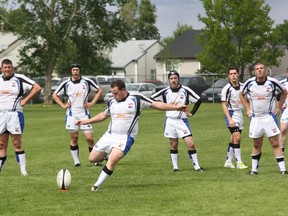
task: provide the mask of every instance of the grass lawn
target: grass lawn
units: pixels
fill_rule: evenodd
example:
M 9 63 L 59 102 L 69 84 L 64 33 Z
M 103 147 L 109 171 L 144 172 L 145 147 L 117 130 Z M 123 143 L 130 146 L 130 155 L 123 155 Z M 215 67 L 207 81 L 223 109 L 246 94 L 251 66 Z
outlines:
M 0 175 L 0 215 L 38 215 L 115 215 L 120 216 L 133 215 L 217 215 L 221 216 L 242 215 L 262 216 L 267 215 L 287 215 L 288 207 L 285 203 L 288 199 L 288 194 L 286 190 L 288 182 L 288 176 L 281 175 L 267 139 L 265 141 L 258 176 L 250 176 L 246 175 L 247 170 L 228 169 L 223 167 L 230 135 L 224 123 L 222 110 L 220 104 L 202 104 L 195 116 L 190 119 L 192 129 L 197 148 L 200 165 L 205 169 L 204 173 L 193 172 L 192 162 L 188 159 L 187 150 L 182 140 L 179 147 L 179 172 L 174 174 L 170 160 L 168 140 L 163 137 L 163 126 L 164 112 L 151 109 L 143 110 L 140 118 L 139 133 L 131 150 L 128 154 L 119 164 L 113 174 L 102 186 L 98 192 L 91 192 L 90 188 L 97 178 L 102 168 L 94 166 L 88 162 L 88 147 L 80 133 L 80 159 L 82 164 L 81 168 L 75 168 L 70 154 L 68 133 L 64 128 L 64 111 L 57 106 L 29 105 L 25 106 L 25 131 L 23 137 L 23 144 L 26 153 L 28 177 L 21 177 L 11 143 L 9 143 L 8 156 L 7 160 Z M 248 122 L 246 118 L 245 127 L 242 136 L 242 159 L 245 164 L 251 167 L 251 153 L 252 143 L 248 136 Z M 61 192 L 58 188 L 56 182 L 56 175 L 61 168 L 69 169 L 72 176 L 72 184 L 67 192 Z M 95 142 L 106 131 L 109 121 L 94 124 L 94 132 Z M 93 115 L 105 109 L 105 104 L 98 104 L 90 111 Z

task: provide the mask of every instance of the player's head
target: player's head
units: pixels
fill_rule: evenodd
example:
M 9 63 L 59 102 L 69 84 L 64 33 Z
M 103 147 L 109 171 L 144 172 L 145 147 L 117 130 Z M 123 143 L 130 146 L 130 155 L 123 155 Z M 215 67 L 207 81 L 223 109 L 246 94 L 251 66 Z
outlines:
M 236 67 L 230 67 L 229 69 L 228 67 L 227 73 L 229 76 L 230 71 L 236 71 L 239 75 L 239 69 Z
M 178 77 L 179 80 L 179 73 L 175 70 L 173 70 L 169 72 L 168 75 L 168 79 L 170 79 L 170 76 L 175 75 Z
M 70 65 L 71 72 L 72 76 L 72 80 L 79 80 L 81 76 L 80 77 L 81 65 L 78 63 L 74 63 Z
M 79 68 L 77 69 L 81 70 L 81 64 L 77 63 L 74 63 L 70 65 L 70 69 L 72 70 L 74 68 Z
M 234 84 L 238 83 L 239 76 L 239 72 L 238 68 L 234 67 L 231 67 L 229 68 L 227 74 L 228 72 L 228 77 L 231 83 L 232 82 Z
M 12 61 L 9 59 L 4 59 L 1 64 L 1 68 L 4 64 L 7 65 L 12 65 Z
M 12 61 L 8 59 L 4 59 L 1 64 L 1 71 L 3 75 L 3 77 L 12 77 L 14 73 L 14 69 L 13 66 Z
M 169 72 L 168 75 L 168 79 L 170 86 L 170 87 L 174 89 L 174 88 L 178 88 L 179 86 L 179 73 L 175 70 L 173 70 Z
M 120 101 L 124 99 L 127 95 L 126 87 L 125 83 L 121 80 L 115 80 L 111 82 L 110 86 L 110 90 L 112 94 L 116 101 Z

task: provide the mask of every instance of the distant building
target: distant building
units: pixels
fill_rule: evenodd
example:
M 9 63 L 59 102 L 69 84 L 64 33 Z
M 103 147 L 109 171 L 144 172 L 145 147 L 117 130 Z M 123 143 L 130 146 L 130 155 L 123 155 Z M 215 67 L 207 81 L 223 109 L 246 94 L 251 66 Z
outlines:
M 147 79 L 156 79 L 156 61 L 154 57 L 162 48 L 160 44 L 157 40 L 138 40 L 132 39 L 125 42 L 119 42 L 116 47 L 112 49 L 112 50 L 108 55 L 112 63 L 111 67 L 112 75 L 124 75 L 128 77 L 132 82 L 140 82 Z

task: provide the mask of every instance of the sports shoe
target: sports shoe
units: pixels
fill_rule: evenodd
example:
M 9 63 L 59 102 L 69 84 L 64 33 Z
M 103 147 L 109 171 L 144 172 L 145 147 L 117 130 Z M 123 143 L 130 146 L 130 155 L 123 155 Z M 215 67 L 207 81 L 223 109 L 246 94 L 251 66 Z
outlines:
M 281 171 L 281 174 L 284 175 L 288 175 L 288 172 L 286 171 Z
M 75 167 L 80 167 L 81 165 L 82 164 L 79 163 L 75 164 Z
M 228 162 L 226 161 L 224 165 L 225 168 L 229 168 L 234 169 L 235 167 L 232 162 Z
M 204 172 L 204 169 L 201 167 L 196 170 L 194 171 L 199 172 Z
M 173 172 L 178 172 L 180 170 L 178 169 L 174 169 Z
M 97 162 L 93 165 L 98 166 L 104 166 L 100 163 Z
M 258 175 L 258 172 L 252 171 L 248 171 L 247 174 L 252 176 L 257 175 Z
M 98 191 L 99 190 L 99 186 L 92 185 L 94 186 L 91 187 L 91 191 L 94 192 Z
M 21 176 L 28 176 L 28 173 L 25 171 L 21 171 Z
M 247 169 L 249 167 L 245 165 L 241 162 L 242 163 L 238 163 L 237 165 L 237 169 Z

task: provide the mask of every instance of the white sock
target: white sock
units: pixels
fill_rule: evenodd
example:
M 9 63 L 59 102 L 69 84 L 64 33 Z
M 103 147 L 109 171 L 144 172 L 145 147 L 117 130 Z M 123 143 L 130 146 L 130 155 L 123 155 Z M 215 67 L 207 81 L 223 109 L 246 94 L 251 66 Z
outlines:
M 173 169 L 178 169 L 178 150 L 170 150 L 170 155 L 173 167 Z
M 17 152 L 16 155 L 18 164 L 19 164 L 21 172 L 26 172 L 26 158 L 24 150 L 22 154 L 22 152 L 20 153 Z
M 79 157 L 79 149 L 78 145 L 76 146 L 70 146 L 70 150 L 72 157 L 74 161 L 75 166 L 76 164 L 80 164 Z

